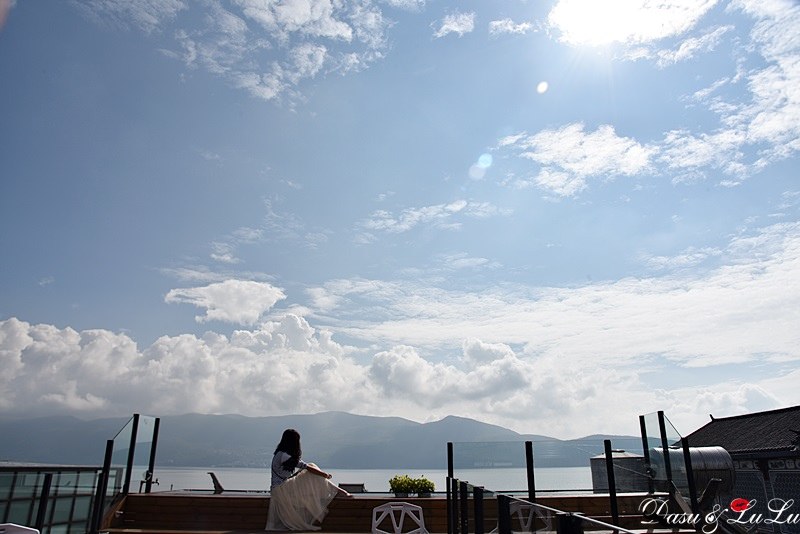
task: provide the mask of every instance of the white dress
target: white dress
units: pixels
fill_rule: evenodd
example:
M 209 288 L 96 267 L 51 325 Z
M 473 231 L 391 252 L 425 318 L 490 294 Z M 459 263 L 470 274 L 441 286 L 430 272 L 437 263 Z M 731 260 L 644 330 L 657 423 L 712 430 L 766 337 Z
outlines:
M 276 485 L 274 480 L 271 488 L 266 530 L 274 531 L 299 530 L 320 530 L 320 526 L 314 523 L 322 521 L 328 511 L 327 507 L 339 491 L 337 486 L 325 478 L 302 469 L 299 473 L 284 480 Z M 273 460 L 273 466 L 282 464 L 289 455 L 280 451 Z M 314 464 L 310 463 L 306 465 L 317 468 Z M 276 472 L 273 468 L 273 480 Z

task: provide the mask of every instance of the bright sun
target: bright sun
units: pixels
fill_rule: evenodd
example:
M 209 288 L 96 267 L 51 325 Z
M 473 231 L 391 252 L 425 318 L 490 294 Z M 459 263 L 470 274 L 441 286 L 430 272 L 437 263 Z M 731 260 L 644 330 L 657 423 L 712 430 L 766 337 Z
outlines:
M 690 29 L 718 0 L 615 0 L 611 3 L 594 0 L 560 0 L 550 13 L 548 20 L 551 26 L 558 28 L 562 33 L 562 40 L 575 45 L 589 45 L 596 46 L 614 43 L 630 44 L 643 43 L 682 33 Z

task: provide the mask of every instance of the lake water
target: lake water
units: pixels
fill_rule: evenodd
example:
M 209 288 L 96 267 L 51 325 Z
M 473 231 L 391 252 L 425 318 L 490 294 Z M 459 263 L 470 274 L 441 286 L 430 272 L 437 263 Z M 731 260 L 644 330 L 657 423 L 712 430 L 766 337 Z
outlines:
M 159 480 L 159 484 L 153 486 L 153 491 L 163 491 L 185 489 L 213 490 L 213 485 L 208 472 L 213 471 L 226 490 L 264 491 L 268 489 L 270 481 L 270 472 L 265 468 L 170 468 L 156 467 L 154 477 Z M 338 484 L 347 483 L 364 483 L 368 492 L 389 492 L 389 478 L 399 474 L 407 474 L 413 477 L 425 476 L 433 481 L 437 491 L 445 491 L 447 471 L 434 469 L 422 470 L 342 469 L 327 469 L 333 476 L 333 481 Z M 589 467 L 567 467 L 563 468 L 536 468 L 534 474 L 537 492 L 552 491 L 592 491 L 591 471 Z M 454 474 L 456 478 L 496 491 L 524 491 L 527 487 L 525 468 L 458 469 Z M 138 483 L 132 483 L 132 488 L 138 487 Z

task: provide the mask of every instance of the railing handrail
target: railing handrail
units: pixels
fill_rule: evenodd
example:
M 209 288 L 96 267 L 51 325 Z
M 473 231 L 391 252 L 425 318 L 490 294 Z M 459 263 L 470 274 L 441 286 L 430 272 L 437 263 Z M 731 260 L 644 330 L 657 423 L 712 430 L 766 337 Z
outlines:
M 580 512 L 561 510 L 543 505 L 538 503 L 531 502 L 525 499 L 521 499 L 513 497 L 508 497 L 512 500 L 537 509 L 545 510 L 553 514 L 570 514 L 579 518 L 583 521 L 585 521 L 601 527 L 604 529 L 630 534 L 639 534 L 637 532 L 607 523 L 587 516 Z

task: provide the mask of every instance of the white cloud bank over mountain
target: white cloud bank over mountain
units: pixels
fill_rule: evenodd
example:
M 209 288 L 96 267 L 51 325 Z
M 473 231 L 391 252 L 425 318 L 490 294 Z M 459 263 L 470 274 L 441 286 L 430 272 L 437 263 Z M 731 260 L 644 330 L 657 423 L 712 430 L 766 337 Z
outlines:
M 515 287 L 467 293 L 406 282 L 338 281 L 310 290 L 312 310 L 306 317 L 273 309 L 273 319 L 227 336 L 219 334 L 164 336 L 142 350 L 130 337 L 104 330 L 78 331 L 11 318 L 0 323 L 0 409 L 7 413 L 28 414 L 74 413 L 85 416 L 122 415 L 135 411 L 165 415 L 185 412 L 275 414 L 340 410 L 373 415 L 398 415 L 421 421 L 455 413 L 525 431 L 571 437 L 598 432 L 636 432 L 636 415 L 662 409 L 687 433 L 704 422 L 708 413 L 723 415 L 798 403 L 799 353 L 800 267 L 800 224 L 779 224 L 748 237 L 735 238 L 720 254 L 727 263 L 700 275 L 668 274 L 660 278 L 619 280 L 569 289 Z M 372 320 L 350 320 L 351 306 L 369 305 L 379 311 Z M 361 347 L 333 340 L 341 336 L 360 341 Z M 209 299 L 202 287 L 191 299 Z M 616 402 L 623 391 L 627 402 L 623 408 Z M 662 382 L 668 373 L 674 382 Z

